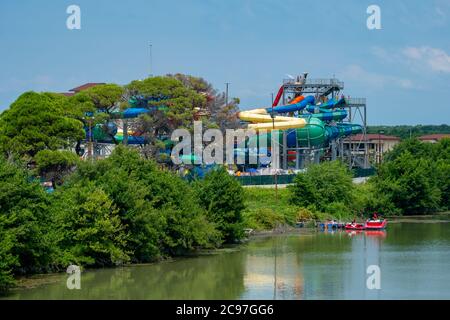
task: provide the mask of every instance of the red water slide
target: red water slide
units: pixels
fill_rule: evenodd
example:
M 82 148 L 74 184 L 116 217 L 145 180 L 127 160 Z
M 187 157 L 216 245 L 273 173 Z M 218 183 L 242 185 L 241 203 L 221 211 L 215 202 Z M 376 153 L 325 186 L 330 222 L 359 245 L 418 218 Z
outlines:
M 273 102 L 273 107 L 277 106 L 279 102 L 279 100 L 280 100 L 283 93 L 283 84 L 279 89 L 279 90 L 274 101 Z

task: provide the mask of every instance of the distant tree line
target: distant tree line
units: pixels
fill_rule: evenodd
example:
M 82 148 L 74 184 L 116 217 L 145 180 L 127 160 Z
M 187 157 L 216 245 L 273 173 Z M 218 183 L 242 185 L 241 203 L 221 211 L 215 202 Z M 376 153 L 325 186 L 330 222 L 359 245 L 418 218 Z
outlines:
M 450 125 L 444 124 L 439 125 L 407 125 L 385 126 L 368 126 L 367 133 L 376 134 L 383 132 L 383 134 L 396 136 L 402 139 L 413 138 L 425 135 L 432 134 L 450 134 Z

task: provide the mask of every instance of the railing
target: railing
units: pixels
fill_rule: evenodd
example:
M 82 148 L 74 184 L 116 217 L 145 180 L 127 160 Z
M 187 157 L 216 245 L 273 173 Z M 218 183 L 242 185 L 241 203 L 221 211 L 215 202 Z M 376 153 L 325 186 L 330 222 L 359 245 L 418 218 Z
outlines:
M 241 185 L 245 186 L 260 185 L 275 185 L 275 175 L 255 175 L 253 176 L 234 176 L 239 181 Z M 352 170 L 354 178 L 361 177 L 366 177 L 374 175 L 376 172 L 375 168 L 356 168 Z M 282 175 L 277 175 L 277 184 L 282 185 L 288 184 L 292 184 L 296 175 L 294 174 L 286 174 Z
M 346 103 L 349 105 L 366 105 L 366 98 L 346 98 Z
M 273 175 L 256 175 L 254 176 L 235 176 L 235 177 L 243 186 L 260 185 L 274 185 L 275 183 L 275 176 Z M 283 185 L 285 184 L 289 184 L 293 183 L 293 181 L 296 175 L 295 174 L 292 174 L 288 175 L 277 175 L 277 184 Z
M 343 88 L 344 84 L 344 82 L 336 79 L 309 79 L 303 80 L 305 79 L 298 79 L 300 80 L 298 83 L 296 79 L 283 79 L 283 84 L 286 85 L 293 84 L 291 85 L 296 85 L 317 86 L 336 86 L 340 88 Z

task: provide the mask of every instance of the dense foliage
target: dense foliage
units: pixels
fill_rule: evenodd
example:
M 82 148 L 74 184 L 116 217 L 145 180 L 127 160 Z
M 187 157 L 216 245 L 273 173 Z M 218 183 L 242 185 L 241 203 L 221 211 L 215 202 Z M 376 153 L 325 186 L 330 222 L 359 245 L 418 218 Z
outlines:
M 244 200 L 242 187 L 236 179 L 228 174 L 224 168 L 219 168 L 210 172 L 201 180 L 196 183 L 197 196 L 202 207 L 206 210 L 209 220 L 215 223 L 217 229 L 221 232 L 223 239 L 228 242 L 233 242 L 243 237 L 242 211 L 244 208 Z
M 399 214 L 417 214 L 430 213 L 442 210 L 448 210 L 450 206 L 449 202 L 450 190 L 450 139 L 444 139 L 437 143 L 424 143 L 414 139 L 408 139 L 395 147 L 386 158 L 385 162 L 378 168 L 378 175 L 371 180 L 375 193 L 381 195 L 387 200 L 384 202 L 390 204 Z
M 308 167 L 307 172 L 298 174 L 291 189 L 291 203 L 309 209 L 313 212 L 325 212 L 339 218 L 362 214 L 366 216 L 376 212 L 386 215 L 399 215 L 424 214 L 449 210 L 450 186 L 450 139 L 444 139 L 435 144 L 422 142 L 416 139 L 408 139 L 395 146 L 393 150 L 387 154 L 384 161 L 379 167 L 375 176 L 369 179 L 368 183 L 357 185 L 352 183 L 351 176 L 346 167 L 338 162 L 326 162 Z
M 219 170 L 208 175 L 204 181 L 196 183 L 195 187 L 171 172 L 159 169 L 153 161 L 142 158 L 136 150 L 118 146 L 106 160 L 79 163 L 77 168 L 53 194 L 47 194 L 37 182 L 33 182 L 28 170 L 21 168 L 18 164 L 10 163 L 2 158 L 0 162 L 0 289 L 5 290 L 13 283 L 13 275 L 64 269 L 70 264 L 97 267 L 121 264 L 153 261 L 176 255 L 183 255 L 201 248 L 214 248 L 223 242 L 239 240 L 243 235 L 241 213 L 243 206 L 241 186 L 225 171 Z M 200 190 L 207 198 L 196 196 Z
M 9 157 L 14 156 L 18 156 L 28 160 L 32 158 L 41 150 L 55 150 L 72 146 L 75 142 L 84 137 L 84 130 L 81 122 L 69 116 L 68 101 L 65 96 L 51 93 L 42 93 L 28 92 L 23 94 L 6 110 L 0 116 L 0 152 Z
M 47 181 L 51 181 L 54 187 L 63 183 L 64 181 L 64 177 L 69 173 L 74 170 L 79 162 L 79 157 L 74 153 L 70 151 L 62 150 L 50 150 L 46 149 L 38 152 L 35 156 L 34 161 L 35 159 L 36 170 L 37 174 L 43 178 Z
M 42 187 L 37 182 L 33 182 L 27 171 L 16 164 L 8 163 L 0 156 L 0 291 L 5 289 L 13 283 L 12 275 L 43 271 L 51 263 L 52 251 L 52 241 L 49 235 L 51 219 L 48 213 L 48 198 Z
M 328 212 L 340 216 L 348 215 L 351 207 L 353 205 L 354 187 L 352 183 L 352 174 L 345 165 L 338 161 L 331 161 L 309 166 L 306 172 L 298 174 L 294 180 L 294 185 L 290 188 L 291 194 L 291 202 L 299 206 L 306 207 L 311 207 L 320 212 Z

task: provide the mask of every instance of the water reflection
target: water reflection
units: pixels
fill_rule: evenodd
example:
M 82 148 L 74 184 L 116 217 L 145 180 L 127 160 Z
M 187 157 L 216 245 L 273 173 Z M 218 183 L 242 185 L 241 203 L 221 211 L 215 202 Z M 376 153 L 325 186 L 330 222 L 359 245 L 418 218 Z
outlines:
M 91 271 L 82 274 L 81 290 L 67 290 L 65 274 L 49 277 L 57 281 L 29 289 L 13 291 L 8 298 L 19 299 L 426 299 L 431 298 L 450 299 L 450 275 L 447 271 L 450 261 L 450 223 L 415 223 L 403 222 L 390 225 L 387 231 L 377 231 L 349 232 L 341 231 L 329 233 L 319 232 L 273 236 L 254 240 L 236 251 L 157 264 Z M 372 264 L 381 268 L 381 290 L 370 290 L 366 287 L 367 269 Z

